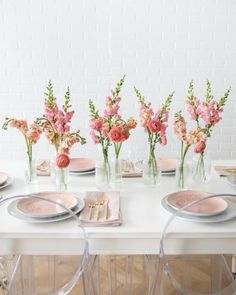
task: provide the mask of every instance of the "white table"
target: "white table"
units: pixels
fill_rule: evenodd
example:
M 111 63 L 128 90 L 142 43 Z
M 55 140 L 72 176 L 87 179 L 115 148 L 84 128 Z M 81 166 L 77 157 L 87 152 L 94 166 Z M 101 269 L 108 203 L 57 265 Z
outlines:
M 123 224 L 119 227 L 94 227 L 86 228 L 89 240 L 91 254 L 158 254 L 159 241 L 164 225 L 170 215 L 161 206 L 161 199 L 167 194 L 177 190 L 174 177 L 164 176 L 160 186 L 154 190 L 143 185 L 141 178 L 131 179 L 124 179 L 121 189 L 121 207 L 123 219 Z M 79 244 L 81 237 L 72 220 L 49 224 L 28 224 L 9 215 L 6 210 L 1 210 L 0 223 L 0 254 L 22 253 L 23 254 L 46 255 L 58 254 L 56 255 L 77 254 L 80 250 Z M 175 254 L 181 253 L 210 254 L 223 253 L 228 254 L 236 252 L 236 219 L 228 222 L 207 225 L 181 220 L 177 220 L 170 236 L 170 242 L 169 252 Z M 5 161 L 0 161 L 0 170 L 7 172 L 16 178 L 12 185 L 0 191 L 0 196 L 8 196 L 40 191 L 54 190 L 49 177 L 38 177 L 38 183 L 30 185 L 25 184 L 23 166 L 21 162 Z M 78 192 L 84 192 L 90 190 L 96 190 L 94 174 L 90 176 L 70 176 L 69 191 Z M 212 181 L 200 189 L 215 193 L 236 193 L 236 189 L 227 183 L 226 179 L 213 174 Z

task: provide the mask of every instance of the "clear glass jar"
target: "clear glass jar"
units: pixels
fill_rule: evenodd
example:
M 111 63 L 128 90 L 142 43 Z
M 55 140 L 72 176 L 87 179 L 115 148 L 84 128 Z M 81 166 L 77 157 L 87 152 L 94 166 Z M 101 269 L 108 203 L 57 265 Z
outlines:
M 58 191 L 66 191 L 68 187 L 69 171 L 68 167 L 66 168 L 60 168 L 55 165 L 54 167 L 54 171 L 55 183 Z
M 122 161 L 118 159 L 116 159 L 112 161 L 112 165 L 111 169 L 112 167 L 111 176 L 111 182 L 115 184 L 118 184 L 122 182 Z
M 151 157 L 153 158 L 149 158 L 149 160 L 145 161 L 144 160 L 142 165 L 143 175 L 143 182 L 145 185 L 154 186 L 159 185 L 161 181 L 161 170 L 159 165 L 158 167 L 158 163 L 155 157 Z
M 187 189 L 190 184 L 191 180 L 192 173 L 191 172 L 191 163 L 189 162 L 185 162 L 183 163 L 180 161 L 176 169 L 176 183 L 178 188 L 181 189 Z
M 36 181 L 36 163 L 34 159 L 27 157 L 27 159 L 25 163 L 25 178 L 28 183 L 31 183 Z
M 108 160 L 104 161 L 105 160 L 98 160 L 97 162 L 96 160 L 95 176 L 96 186 L 100 189 L 106 189 L 110 188 L 111 176 L 111 169 L 110 164 Z
M 209 181 L 211 177 L 211 168 L 212 170 L 211 160 L 203 153 L 196 156 L 194 157 L 192 162 L 193 162 L 192 172 L 193 176 L 193 181 L 196 183 L 204 183 Z

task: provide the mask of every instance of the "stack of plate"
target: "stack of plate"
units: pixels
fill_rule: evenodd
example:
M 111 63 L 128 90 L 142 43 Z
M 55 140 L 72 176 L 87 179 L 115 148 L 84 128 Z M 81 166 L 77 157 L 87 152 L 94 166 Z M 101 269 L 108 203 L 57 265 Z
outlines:
M 207 223 L 218 222 L 229 220 L 236 217 L 236 204 L 228 199 L 226 200 L 222 198 L 218 197 L 214 197 L 203 201 L 189 207 L 184 210 L 180 213 L 178 213 L 177 217 L 191 221 Z M 212 194 L 198 191 L 187 190 L 185 191 L 181 191 L 174 193 L 170 194 L 163 198 L 161 203 L 164 208 L 170 213 L 174 214 L 178 210 L 186 206 L 191 203 Z
M 74 175 L 81 175 L 94 174 L 95 172 L 95 160 L 91 158 L 71 158 L 70 161 L 69 168 L 69 172 Z
M 161 171 L 163 175 L 174 175 L 176 171 L 176 169 L 178 165 L 178 161 L 175 159 L 164 157 L 160 157 L 159 160 L 159 164 L 161 168 Z
M 13 180 L 14 179 L 7 174 L 3 172 L 0 172 L 0 189 L 4 188 L 11 184 Z
M 43 223 L 54 222 L 64 220 L 70 218 L 71 216 L 67 211 L 67 210 L 62 207 L 44 200 L 33 197 L 39 197 L 53 201 L 61 204 L 75 213 L 79 213 L 84 207 L 84 200 L 73 193 L 59 192 L 41 192 L 39 193 L 34 193 L 31 198 L 24 198 L 16 200 L 10 203 L 8 207 L 8 212 L 13 216 L 27 222 L 34 223 Z

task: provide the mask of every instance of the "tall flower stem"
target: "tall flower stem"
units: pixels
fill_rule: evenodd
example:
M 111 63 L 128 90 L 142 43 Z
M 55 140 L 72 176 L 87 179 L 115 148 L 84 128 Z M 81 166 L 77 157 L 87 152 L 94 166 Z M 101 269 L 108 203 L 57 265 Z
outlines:
M 204 157 L 205 155 L 203 151 L 202 153 L 200 153 L 196 168 L 195 172 L 194 173 L 194 178 L 198 180 L 206 181 L 206 173 L 205 168 Z
M 28 180 L 30 183 L 33 179 L 33 170 L 32 163 L 33 165 L 32 161 L 33 160 L 32 158 L 33 156 L 32 143 L 30 140 L 28 140 L 26 136 L 24 136 L 26 144 L 27 150 L 27 156 L 28 160 L 27 175 Z
M 186 155 L 191 145 L 189 144 L 186 145 L 184 149 L 184 144 L 182 140 L 181 142 L 181 157 L 179 176 L 178 182 L 178 186 L 183 189 L 185 186 L 185 182 L 184 175 L 185 177 L 184 164 Z

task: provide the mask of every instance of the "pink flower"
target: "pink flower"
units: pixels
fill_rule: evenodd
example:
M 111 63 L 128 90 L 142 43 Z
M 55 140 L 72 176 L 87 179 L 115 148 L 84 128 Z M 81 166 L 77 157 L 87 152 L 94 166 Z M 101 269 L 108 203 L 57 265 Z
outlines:
M 204 141 L 200 141 L 196 143 L 194 147 L 194 152 L 197 153 L 201 153 L 205 150 L 206 146 L 206 145 Z
M 69 163 L 70 163 L 70 159 L 68 155 L 66 154 L 58 154 L 56 158 L 56 165 L 60 168 L 64 168 L 68 167 Z
M 132 129 L 136 128 L 137 124 L 136 120 L 134 118 L 130 117 L 127 121 L 127 125 L 128 129 Z
M 121 142 L 122 140 L 122 135 L 121 128 L 119 127 L 116 127 L 112 128 L 108 134 L 109 137 L 112 142 Z
M 91 137 L 95 144 L 98 144 L 99 143 L 99 139 L 94 130 L 91 130 L 90 133 Z
M 27 121 L 23 120 L 19 120 L 13 119 L 11 120 L 10 120 L 8 125 L 11 127 L 16 128 L 22 132 L 24 134 L 26 134 L 28 131 L 28 126 Z
M 162 124 L 161 123 L 161 122 L 155 119 L 153 119 L 149 122 L 148 127 L 150 131 L 150 132 L 155 133 L 157 133 L 161 131 Z
M 107 116 L 113 116 L 117 114 L 119 109 L 120 108 L 118 104 L 115 104 L 110 107 L 107 107 L 104 112 L 104 115 Z
M 103 122 L 102 118 L 98 118 L 98 119 L 91 120 L 90 123 L 90 128 L 94 130 L 98 130 L 102 129 L 103 123 Z

